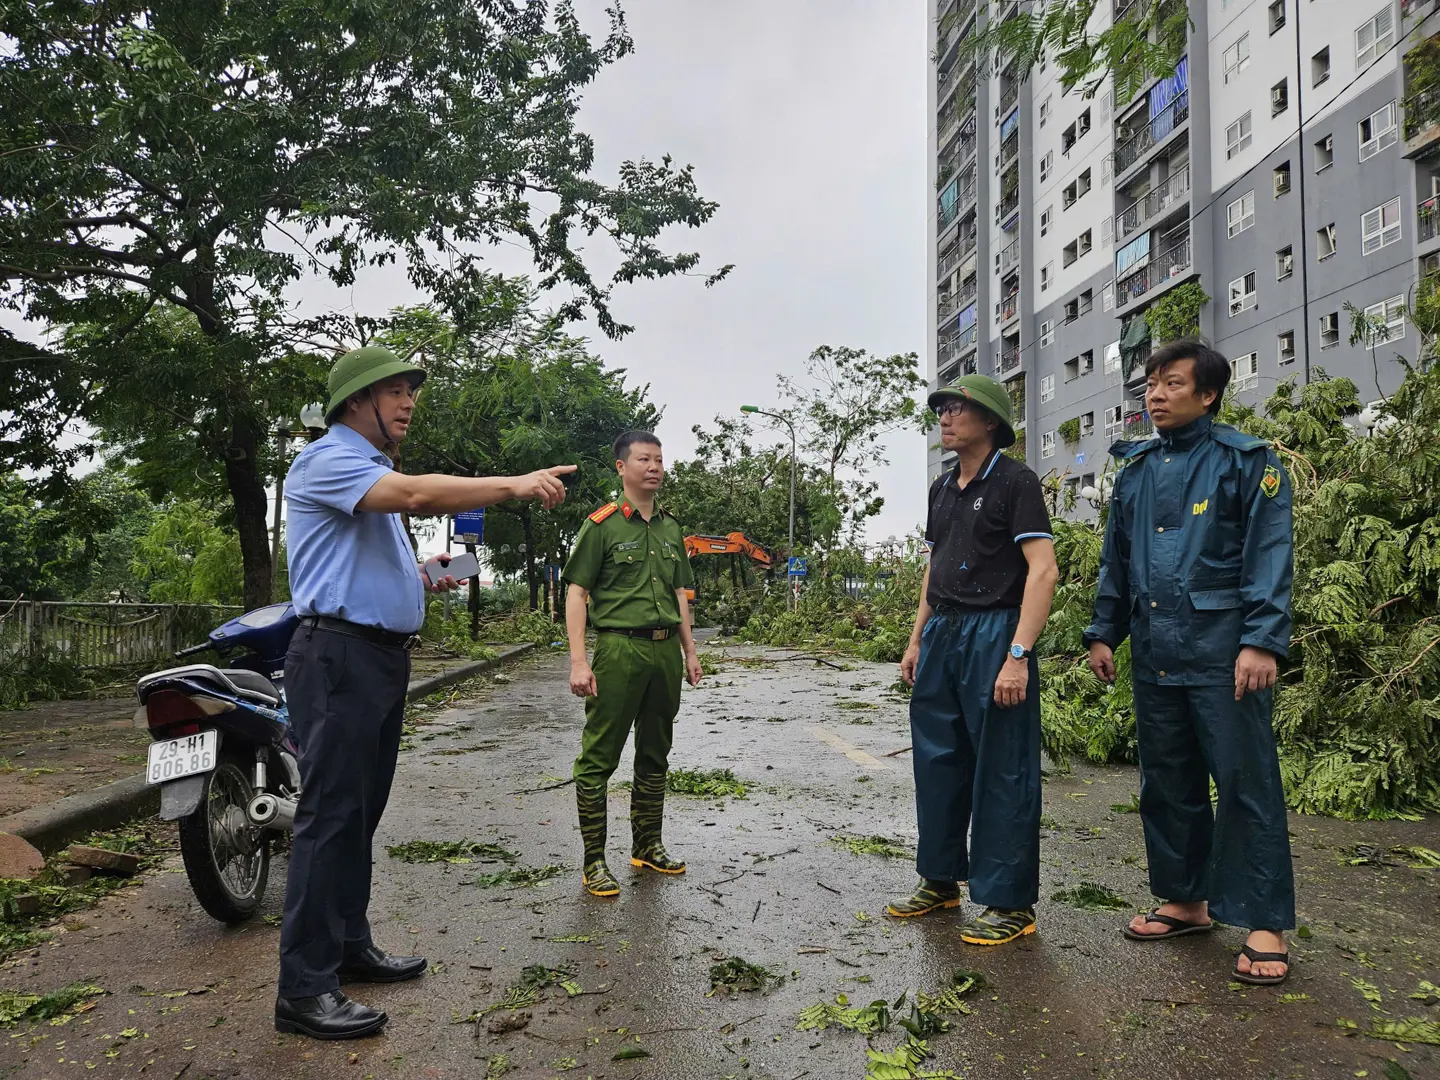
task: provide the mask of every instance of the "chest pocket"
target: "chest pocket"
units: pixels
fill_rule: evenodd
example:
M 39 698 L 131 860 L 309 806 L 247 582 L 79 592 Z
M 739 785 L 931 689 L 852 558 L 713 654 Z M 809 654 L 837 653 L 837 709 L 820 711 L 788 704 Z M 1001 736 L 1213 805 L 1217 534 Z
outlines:
M 630 588 L 638 585 L 645 573 L 645 551 L 639 545 L 628 549 L 616 548 L 611 550 L 608 557 L 614 576 L 614 584 L 621 588 Z

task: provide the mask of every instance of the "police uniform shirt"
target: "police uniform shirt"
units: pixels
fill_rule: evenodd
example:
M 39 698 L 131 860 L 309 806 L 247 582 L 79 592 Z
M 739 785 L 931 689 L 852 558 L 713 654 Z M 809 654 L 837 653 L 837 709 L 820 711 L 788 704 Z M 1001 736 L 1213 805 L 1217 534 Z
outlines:
M 692 586 L 694 581 L 679 522 L 657 505 L 649 522 L 626 500 L 605 505 L 589 516 L 583 524 L 563 573 L 564 581 L 578 585 L 590 592 L 590 623 L 598 629 L 634 629 L 675 628 L 681 623 L 677 590 Z
M 925 539 L 931 554 L 927 601 L 932 608 L 962 608 L 976 610 L 1020 607 L 1029 568 L 1020 543 L 1029 539 L 1052 538 L 1050 519 L 1038 477 L 1029 467 L 997 450 L 963 490 L 958 487 L 959 466 L 937 478 L 931 487 Z

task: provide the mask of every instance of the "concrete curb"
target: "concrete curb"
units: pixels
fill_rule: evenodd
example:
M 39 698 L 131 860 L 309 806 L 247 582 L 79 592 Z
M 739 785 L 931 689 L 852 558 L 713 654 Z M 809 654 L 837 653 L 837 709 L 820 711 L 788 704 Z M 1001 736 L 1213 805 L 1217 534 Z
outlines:
M 135 818 L 152 814 L 159 806 L 159 788 L 146 784 L 143 773 L 99 787 L 93 791 L 79 793 L 0 818 L 0 831 L 17 835 L 47 854 L 63 848 L 71 842 L 98 830 L 118 827 Z M 407 689 L 407 701 L 412 701 L 525 656 L 534 650 L 533 642 L 504 649 L 495 659 L 469 662 L 441 673 L 411 682 Z

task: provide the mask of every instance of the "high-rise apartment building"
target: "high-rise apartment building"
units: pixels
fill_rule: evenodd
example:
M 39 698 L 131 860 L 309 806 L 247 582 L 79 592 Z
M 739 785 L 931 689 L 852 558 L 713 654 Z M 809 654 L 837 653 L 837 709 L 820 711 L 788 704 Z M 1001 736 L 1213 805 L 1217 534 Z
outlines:
M 973 371 L 996 375 L 1011 388 L 1023 452 L 1031 466 L 1078 491 L 1104 472 L 1109 444 L 1124 434 L 1150 431 L 1143 404 L 1144 362 L 1152 347 L 1147 310 L 1159 316 L 1194 303 L 1197 285 L 1210 299 L 1199 311 L 1200 332 L 1232 361 L 1232 386 L 1240 401 L 1259 405 L 1284 379 L 1351 378 L 1367 400 L 1391 394 L 1420 350 L 1419 338 L 1400 314 L 1421 275 L 1440 268 L 1440 90 L 1440 44 L 1440 0 L 1189 0 L 1189 46 L 1173 71 L 1120 102 L 1110 79 L 1091 97 L 1063 90 L 1055 64 L 1042 64 L 1022 82 L 1013 71 L 978 68 L 961 43 L 995 7 L 972 0 L 939 0 L 935 77 L 932 387 Z M 1136 0 L 1112 0 L 1097 7 L 1095 20 L 1124 19 Z M 1371 333 L 1355 334 L 1354 311 L 1370 316 Z M 1021 10 L 1019 0 L 998 13 L 1005 19 Z M 943 465 L 937 448 L 930 456 L 932 474 Z

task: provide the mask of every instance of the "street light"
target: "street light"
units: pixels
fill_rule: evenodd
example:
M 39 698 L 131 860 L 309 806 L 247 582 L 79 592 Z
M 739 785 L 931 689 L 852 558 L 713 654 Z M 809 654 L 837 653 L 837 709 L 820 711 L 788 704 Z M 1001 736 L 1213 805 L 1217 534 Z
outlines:
M 742 405 L 740 411 L 744 413 L 764 416 L 780 421 L 789 428 L 792 440 L 791 471 L 789 509 L 789 531 L 788 536 L 789 548 L 786 556 L 792 556 L 794 549 L 796 471 L 796 431 L 792 421 L 785 416 L 764 410 L 752 405 Z

